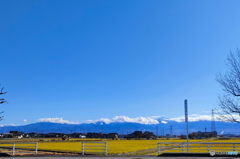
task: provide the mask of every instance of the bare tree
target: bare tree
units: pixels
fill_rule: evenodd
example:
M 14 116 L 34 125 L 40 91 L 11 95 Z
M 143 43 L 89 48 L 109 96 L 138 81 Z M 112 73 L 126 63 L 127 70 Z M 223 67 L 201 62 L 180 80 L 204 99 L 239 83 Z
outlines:
M 222 110 L 218 111 L 219 117 L 221 120 L 231 122 L 236 122 L 240 123 L 240 51 L 238 50 L 234 53 L 230 52 L 230 54 L 227 58 L 226 64 L 228 69 L 228 71 L 227 72 L 223 74 L 219 73 L 216 77 L 216 81 L 220 84 L 225 95 L 219 96 L 219 105 L 221 109 Z
M 0 98 L 0 104 L 7 103 L 7 102 L 4 98 Z M 2 87 L 1 90 L 0 95 L 2 95 L 6 93 L 6 92 L 3 91 L 4 87 Z M 4 119 L 3 118 L 3 116 L 0 116 L 0 120 Z M 1 115 L 3 112 L 0 112 Z

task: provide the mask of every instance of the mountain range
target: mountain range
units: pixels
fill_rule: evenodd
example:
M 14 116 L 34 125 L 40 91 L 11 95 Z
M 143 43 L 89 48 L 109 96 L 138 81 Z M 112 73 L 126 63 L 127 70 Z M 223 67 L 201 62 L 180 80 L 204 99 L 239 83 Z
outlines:
M 159 122 L 159 124 L 146 124 L 127 122 L 122 122 L 108 123 L 102 122 L 90 123 L 74 124 L 43 122 L 39 122 L 31 124 L 18 126 L 4 126 L 0 127 L 0 133 L 6 133 L 10 131 L 18 131 L 26 133 L 34 132 L 39 133 L 48 133 L 52 132 L 59 133 L 65 133 L 67 134 L 76 132 L 81 133 L 93 132 L 110 133 L 112 132 L 122 134 L 127 134 L 131 133 L 135 131 L 148 131 L 152 132 L 157 135 L 164 135 L 172 133 L 173 135 L 177 135 L 186 134 L 186 123 L 184 122 L 168 121 L 167 123 L 163 123 Z M 240 129 L 240 125 L 237 123 L 230 123 L 218 121 L 215 121 L 215 130 L 220 134 L 235 134 L 239 135 Z M 189 133 L 194 132 L 200 131 L 204 132 L 207 131 L 207 132 L 212 130 L 212 122 L 206 120 L 204 121 L 193 121 L 188 123 Z M 172 131 L 170 130 L 172 126 Z

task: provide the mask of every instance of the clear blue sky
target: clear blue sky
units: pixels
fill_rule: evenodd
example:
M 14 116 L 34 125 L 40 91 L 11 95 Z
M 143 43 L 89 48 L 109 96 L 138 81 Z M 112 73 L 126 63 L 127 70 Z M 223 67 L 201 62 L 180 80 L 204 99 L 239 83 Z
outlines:
M 3 96 L 10 104 L 2 104 L 0 109 L 4 111 L 4 120 L 0 122 L 0 125 L 11 124 L 19 125 L 32 123 L 41 118 L 61 118 L 74 122 L 80 122 L 102 118 L 112 118 L 116 116 L 127 116 L 131 118 L 156 116 L 173 117 L 182 116 L 184 112 L 183 107 L 184 99 L 188 99 L 189 105 L 189 114 L 204 114 L 204 111 L 209 111 L 217 106 L 217 96 L 221 94 L 221 88 L 215 80 L 216 74 L 220 71 L 226 71 L 225 60 L 230 51 L 234 51 L 239 47 L 240 41 L 240 1 L 236 0 L 167 0 L 72 0 L 68 1 L 58 0 L 47 1 L 43 0 L 1 0 L 0 5 L 0 55 L 1 59 L 0 68 L 1 75 L 0 83 L 8 93 Z

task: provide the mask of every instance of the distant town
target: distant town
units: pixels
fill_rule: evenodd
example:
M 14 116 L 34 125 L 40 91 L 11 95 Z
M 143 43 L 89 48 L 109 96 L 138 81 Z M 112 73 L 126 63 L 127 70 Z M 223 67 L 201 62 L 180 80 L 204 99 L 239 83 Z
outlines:
M 59 140 L 67 140 L 70 138 L 90 138 L 107 139 L 111 139 L 115 140 L 120 139 L 147 139 L 168 138 L 173 138 L 186 139 L 186 135 L 172 135 L 168 134 L 160 136 L 155 135 L 153 132 L 145 131 L 146 132 L 139 131 L 135 131 L 132 133 L 126 135 L 115 133 L 109 133 L 105 134 L 103 133 L 89 132 L 85 134 L 83 133 L 73 133 L 69 134 L 61 133 L 54 133 L 54 132 L 43 134 L 45 133 L 34 133 L 36 132 L 27 133 L 16 131 L 10 131 L 9 133 L 5 133 L 0 135 L 1 139 L 17 138 L 21 139 L 24 138 L 55 138 Z M 218 135 L 216 131 L 210 132 L 203 132 L 199 131 L 197 132 L 193 132 L 188 135 L 189 139 L 196 139 L 213 138 L 217 138 L 222 139 L 220 138 L 226 139 L 232 137 L 240 137 L 240 135 L 231 134 L 219 135 Z

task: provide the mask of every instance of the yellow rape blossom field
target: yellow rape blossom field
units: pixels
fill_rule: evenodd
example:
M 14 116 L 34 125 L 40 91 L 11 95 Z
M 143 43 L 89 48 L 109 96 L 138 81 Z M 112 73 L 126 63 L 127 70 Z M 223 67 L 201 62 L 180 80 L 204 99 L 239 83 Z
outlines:
M 107 153 L 110 154 L 120 155 L 125 154 L 131 155 L 132 154 L 152 154 L 154 150 L 155 153 L 156 151 L 158 141 L 159 142 L 176 142 L 176 143 L 180 142 L 184 142 L 187 140 L 180 140 L 177 139 L 173 140 L 111 140 L 95 141 L 98 142 L 106 142 L 107 144 Z M 81 142 L 76 141 L 72 140 L 73 141 L 65 142 L 39 142 L 39 150 L 48 150 L 61 151 L 74 152 L 81 153 L 82 151 L 82 146 Z M 195 140 L 192 142 L 197 142 L 201 140 L 199 140 Z M 145 150 L 146 152 L 143 151 Z
M 125 154 L 129 155 L 134 154 L 140 154 L 157 155 L 156 149 L 157 147 L 157 143 L 162 142 L 160 143 L 171 142 L 177 143 L 186 142 L 186 140 L 170 139 L 172 140 L 110 140 L 96 141 L 99 142 L 106 142 L 107 144 L 107 153 L 109 154 L 120 155 Z M 73 141 L 74 140 L 67 142 L 39 142 L 39 149 L 42 150 L 52 150 L 63 151 L 81 153 L 82 147 L 82 146 L 81 142 Z M 227 142 L 225 143 L 234 142 L 240 142 L 240 139 L 236 139 L 221 141 L 223 140 L 213 139 L 207 139 L 209 140 L 203 139 L 205 140 L 189 140 L 189 142 L 211 142 L 209 143 L 218 142 Z M 203 146 L 199 144 L 196 145 L 196 144 L 193 146 Z M 201 151 L 201 147 L 199 150 L 195 151 L 196 152 Z M 169 146 L 169 143 L 164 145 Z
M 159 142 L 159 140 L 105 140 L 104 142 L 108 143 L 107 144 L 107 153 L 110 154 L 118 154 L 131 153 L 137 151 L 149 149 L 153 149 L 157 147 L 157 142 Z M 75 142 L 39 142 L 38 146 L 39 150 L 48 150 L 61 151 L 74 152 L 81 153 L 82 151 L 82 146 L 81 142 Z
M 10 141 L 13 142 L 19 142 L 20 145 L 22 141 L 23 142 L 38 142 L 38 150 L 58 151 L 65 152 L 82 153 L 82 142 L 106 142 L 107 144 L 107 154 L 110 155 L 157 155 L 157 143 L 164 143 L 160 145 L 164 147 L 169 147 L 166 152 L 181 152 L 181 148 L 179 147 L 180 143 L 185 142 L 186 142 L 186 140 L 176 139 L 172 139 L 142 140 L 110 140 L 102 139 L 104 140 L 94 139 L 71 139 L 68 141 L 64 141 L 53 139 L 46 139 L 42 140 L 38 139 L 32 139 L 30 140 L 22 140 Z M 233 142 L 238 143 L 240 142 L 240 139 L 221 140 L 215 139 L 195 139 L 193 140 L 189 140 L 190 143 L 195 142 L 201 143 L 205 142 L 212 143 L 222 142 L 227 143 Z M 204 145 L 199 144 L 195 144 L 192 146 L 196 146 L 197 150 L 193 152 L 199 152 L 206 151 L 206 148 L 203 148 L 199 147 Z M 96 150 L 91 150 L 87 152 L 91 154 L 91 151 L 96 151 Z M 223 144 L 220 146 L 224 146 L 229 144 Z M 0 143 L 6 142 L 1 140 Z M 240 147 L 240 144 L 236 145 Z M 192 151 L 191 148 L 188 150 Z M 94 147 L 94 149 L 98 148 Z M 105 147 L 101 147 L 99 148 L 103 148 Z M 97 144 L 94 145 L 97 146 Z M 213 145 L 212 148 L 214 147 Z

